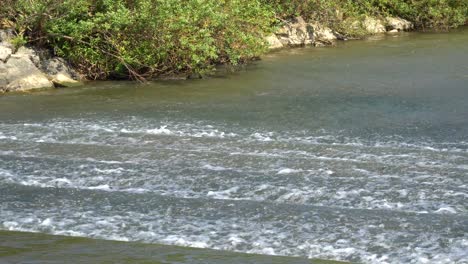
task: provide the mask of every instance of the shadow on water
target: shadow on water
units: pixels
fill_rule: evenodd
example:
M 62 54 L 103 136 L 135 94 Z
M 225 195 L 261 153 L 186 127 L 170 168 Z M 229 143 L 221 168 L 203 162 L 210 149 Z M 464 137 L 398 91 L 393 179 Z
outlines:
M 151 244 L 147 244 L 132 242 L 123 242 L 99 240 L 75 237 L 57 236 L 35 233 L 0 231 L 0 263 L 122 263 L 150 263 L 159 264 L 168 263 L 179 264 L 188 263 L 193 264 L 228 263 L 241 263 L 245 264 L 252 263 L 260 264 L 264 263 L 273 264 L 277 263 L 304 264 L 337 264 L 346 262 L 318 260 L 290 257 L 280 257 L 252 254 L 247 254 L 223 251 Z

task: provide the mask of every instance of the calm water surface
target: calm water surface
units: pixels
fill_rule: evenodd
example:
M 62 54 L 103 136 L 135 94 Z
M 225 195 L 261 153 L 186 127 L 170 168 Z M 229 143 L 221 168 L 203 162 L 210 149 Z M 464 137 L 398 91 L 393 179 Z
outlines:
M 0 259 L 22 262 L 36 258 L 44 247 L 49 248 L 66 238 L 12 232 L 18 231 L 134 242 L 125 243 L 84 240 L 51 255 L 85 257 L 91 248 L 106 261 L 114 255 L 114 247 L 125 249 L 130 259 L 142 254 L 152 261 L 171 262 L 164 253 L 148 256 L 142 251 L 165 252 L 184 255 L 182 263 L 191 263 L 199 256 L 209 256 L 211 262 L 250 263 L 249 256 L 233 252 L 255 253 L 253 263 L 300 262 L 306 258 L 371 263 L 468 263 L 468 29 L 445 34 L 405 34 L 344 43 L 335 48 L 312 48 L 289 50 L 273 53 L 243 71 L 205 80 L 156 82 L 144 85 L 125 82 L 110 82 L 91 84 L 84 88 L 40 92 L 29 95 L 11 95 L 0 97 L 0 230 L 9 231 L 0 233 Z M 277 260 L 269 255 L 291 257 Z M 188 247 L 205 248 L 199 252 Z

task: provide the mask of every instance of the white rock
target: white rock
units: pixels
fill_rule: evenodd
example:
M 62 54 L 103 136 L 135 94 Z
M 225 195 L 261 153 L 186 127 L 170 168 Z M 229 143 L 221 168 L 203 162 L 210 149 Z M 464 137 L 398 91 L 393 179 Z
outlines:
M 71 78 L 70 75 L 65 74 L 61 73 L 57 73 L 59 74 L 54 75 L 52 79 L 52 81 L 56 86 L 61 87 L 66 87 L 77 86 L 81 85 L 81 82 L 78 81 Z
M 42 69 L 49 77 L 56 86 L 64 87 L 77 86 L 83 84 L 76 80 L 78 74 L 70 67 L 66 61 L 60 58 L 56 57 L 43 61 L 42 65 Z
M 33 62 L 36 67 L 40 67 L 40 58 L 37 54 L 35 50 L 23 46 L 19 48 L 18 49 L 14 54 L 17 56 L 26 57 L 27 57 Z
M 0 30 L 0 42 L 8 42 L 14 37 L 13 32 L 13 30 L 9 29 L 2 29 L 4 30 Z
M 333 41 L 337 39 L 337 37 L 330 28 L 322 25 L 318 23 L 311 23 L 312 26 L 314 30 L 314 34 L 315 40 L 324 41 Z
M 407 20 L 401 18 L 395 17 L 387 17 L 386 20 L 387 28 L 390 32 L 391 30 L 404 31 L 408 31 L 414 29 L 414 24 Z
M 379 19 L 371 17 L 366 17 L 364 21 L 362 23 L 363 26 L 366 31 L 372 34 L 383 33 L 387 31 L 383 21 L 382 21 Z
M 268 44 L 269 49 L 276 49 L 283 48 L 283 44 L 281 42 L 275 34 L 274 34 L 267 36 L 265 39 Z
M 47 77 L 40 71 L 28 57 L 23 56 L 14 54 L 10 58 L 6 64 L 6 79 L 7 81 L 6 90 L 11 91 L 24 91 L 33 89 L 44 88 L 50 88 L 54 87 L 53 83 L 49 81 Z
M 288 23 L 278 30 L 279 31 L 275 34 L 279 37 L 279 41 L 284 45 L 295 46 L 301 46 L 311 44 L 314 42 L 313 28 L 311 25 L 306 23 L 302 17 L 298 17 L 292 22 Z
M 12 50 L 8 47 L 1 45 L 0 46 L 0 61 L 6 62 L 8 60 L 12 53 Z

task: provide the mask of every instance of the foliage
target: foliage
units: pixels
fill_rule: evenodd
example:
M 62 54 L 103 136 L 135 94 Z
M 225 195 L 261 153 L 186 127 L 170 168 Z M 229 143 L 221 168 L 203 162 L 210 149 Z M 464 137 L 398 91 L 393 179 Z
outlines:
M 266 47 L 262 36 L 270 32 L 273 19 L 273 13 L 270 8 L 257 1 L 245 0 L 120 0 L 17 0 L 14 7 L 17 12 L 14 16 L 17 32 L 25 32 L 31 41 L 38 45 L 52 47 L 55 53 L 68 59 L 82 72 L 93 79 L 116 78 L 147 78 L 156 76 L 204 72 L 211 69 L 215 63 L 227 63 L 236 64 L 257 57 L 265 51 Z
M 361 0 L 359 2 L 364 11 L 372 10 L 375 12 L 383 14 L 401 17 L 406 19 L 415 23 L 418 28 L 425 29 L 447 29 L 465 24 L 468 18 L 468 1 L 464 0 L 375 0 L 367 1 Z
M 468 14 L 468 0 L 183 0 L 1 0 L 0 11 L 0 25 L 14 25 L 17 34 L 15 45 L 31 44 L 48 48 L 58 55 L 65 57 L 84 74 L 93 79 L 118 78 L 134 78 L 141 79 L 169 75 L 185 75 L 208 72 L 218 63 L 237 64 L 256 58 L 267 50 L 263 37 L 270 33 L 285 20 L 300 15 L 307 20 L 324 24 L 343 34 L 350 36 L 362 36 L 365 32 L 356 21 L 360 21 L 367 16 L 381 17 L 390 16 L 398 16 L 414 22 L 419 29 L 436 28 L 446 29 L 467 23 Z
M 343 27 L 340 23 L 348 18 L 357 19 L 367 16 L 394 16 L 401 17 L 415 23 L 418 28 L 423 29 L 447 29 L 465 24 L 468 20 L 468 0 L 327 0 L 262 0 L 266 3 L 272 6 L 279 17 L 286 18 L 293 16 L 301 15 L 307 18 L 327 24 L 333 27 Z

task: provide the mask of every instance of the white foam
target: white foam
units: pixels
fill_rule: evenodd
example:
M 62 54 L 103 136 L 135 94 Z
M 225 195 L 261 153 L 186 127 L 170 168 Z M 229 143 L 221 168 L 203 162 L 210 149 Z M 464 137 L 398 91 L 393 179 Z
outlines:
M 6 229 L 12 231 L 17 230 L 17 229 L 19 225 L 19 223 L 15 221 L 4 221 L 2 224 Z
M 43 220 L 40 224 L 41 226 L 45 226 L 49 227 L 52 226 L 53 222 L 54 221 L 50 218 L 47 218 Z
M 450 207 L 443 207 L 439 208 L 439 209 L 435 211 L 435 213 L 450 214 L 456 214 L 457 212 L 454 208 Z
M 257 132 L 251 135 L 251 136 L 253 139 L 265 142 L 269 142 L 274 140 L 272 138 L 273 134 L 272 132 L 262 133 Z
M 309 196 L 307 192 L 301 190 L 293 189 L 292 190 L 276 199 L 277 202 L 296 203 L 302 204 L 306 201 Z
M 201 131 L 193 133 L 189 136 L 198 137 L 203 137 L 220 138 L 225 138 L 226 134 L 227 133 L 223 132 L 217 130 L 214 130 L 210 131 Z
M 104 169 L 94 168 L 93 170 L 99 173 L 106 174 L 121 174 L 126 170 L 120 167 L 119 168 L 111 169 Z
M 204 169 L 215 171 L 223 171 L 228 170 L 230 169 L 220 166 L 215 166 L 208 164 L 206 164 L 201 167 Z
M 3 139 L 13 140 L 17 140 L 19 139 L 15 136 L 5 136 L 0 134 L 0 140 Z
M 398 243 L 402 236 L 415 235 L 407 231 L 398 232 L 375 223 L 356 231 L 352 225 L 341 225 L 336 230 L 332 222 L 292 222 L 300 219 L 293 215 L 278 222 L 275 215 L 266 222 L 260 219 L 271 204 L 297 204 L 303 206 L 331 207 L 335 210 L 370 209 L 383 209 L 392 213 L 407 212 L 429 213 L 433 217 L 449 218 L 467 213 L 464 172 L 468 167 L 464 164 L 466 145 L 430 142 L 423 141 L 410 144 L 396 140 L 366 140 L 335 135 L 315 135 L 311 132 L 286 132 L 282 134 L 248 128 L 209 125 L 202 122 L 188 124 L 130 119 L 113 122 L 106 120 L 93 124 L 94 120 L 54 120 L 44 125 L 12 125 L 0 137 L 16 136 L 20 142 L 7 142 L 4 146 L 17 145 L 23 149 L 23 153 L 7 151 L 0 152 L 14 157 L 4 157 L 6 169 L 0 169 L 0 177 L 4 182 L 42 187 L 55 187 L 138 193 L 146 193 L 141 196 L 168 195 L 171 200 L 180 198 L 227 199 L 234 201 L 216 201 L 232 208 L 240 199 L 262 203 L 266 208 L 247 216 L 238 215 L 230 219 L 221 214 L 209 219 L 202 218 L 214 212 L 210 211 L 180 213 L 176 207 L 166 209 L 163 217 L 150 210 L 141 214 L 133 212 L 138 208 L 119 212 L 111 206 L 89 209 L 97 212 L 79 211 L 85 209 L 79 206 L 71 209 L 38 207 L 31 210 L 18 210 L 9 215 L 6 209 L 9 205 L 0 204 L 0 213 L 4 221 L 0 226 L 8 229 L 37 231 L 111 239 L 173 244 L 266 254 L 293 255 L 348 260 L 367 263 L 417 263 L 428 261 L 435 263 L 456 263 L 466 259 L 467 244 L 462 242 L 463 237 L 448 237 L 443 233 L 429 232 L 428 237 L 409 238 L 405 247 Z M 73 149 L 75 144 L 105 145 L 101 152 L 77 151 L 50 153 L 40 144 L 28 144 L 35 141 L 69 144 L 63 150 Z M 399 222 L 401 228 L 412 231 L 410 222 Z M 287 177 L 276 176 L 303 173 L 286 182 Z M 447 247 L 432 247 L 440 241 L 447 243 Z M 377 248 L 385 253 L 374 254 L 371 248 Z
M 91 186 L 93 187 L 87 187 L 87 189 L 94 190 L 98 190 L 109 191 L 113 189 L 107 184 L 103 184 L 105 185 Z
M 84 160 L 91 162 L 107 164 L 122 164 L 125 162 L 110 160 L 100 160 L 89 157 L 86 157 Z M 125 163 L 129 163 L 128 161 Z M 79 158 L 78 160 L 80 160 Z
M 244 244 L 247 242 L 237 234 L 230 234 L 228 239 L 232 246 L 237 247 L 239 245 Z
M 86 127 L 91 130 L 98 131 L 102 131 L 110 133 L 115 132 L 113 128 L 110 128 L 106 126 L 104 126 L 97 124 L 90 124 L 92 125 L 87 125 Z
M 231 198 L 231 195 L 239 190 L 239 187 L 237 186 L 224 190 L 220 191 L 209 191 L 207 194 L 208 197 L 210 197 L 218 199 L 227 199 Z
M 190 247 L 199 248 L 208 248 L 209 246 L 207 242 L 203 241 L 191 241 L 191 240 L 181 236 L 175 235 L 170 235 L 160 241 L 164 242 L 162 243 L 167 243 L 173 245 Z M 205 238 L 205 240 L 210 240 L 206 238 Z
M 135 133 L 136 131 L 129 130 L 125 128 L 120 129 L 120 132 L 123 133 Z
M 284 169 L 281 169 L 276 173 L 280 175 L 291 174 L 300 172 L 303 170 L 296 169 L 286 168 L 282 168 Z
M 175 133 L 168 129 L 167 130 L 167 125 L 163 126 L 159 127 L 161 128 L 150 129 L 146 130 L 146 133 L 150 134 L 161 135 L 171 135 L 175 134 Z
M 56 178 L 58 179 L 54 179 L 48 184 L 50 185 L 54 185 L 61 187 L 73 186 L 73 184 L 71 180 L 66 178 Z
M 447 240 L 448 249 L 438 247 L 441 234 L 424 233 L 412 238 L 412 232 L 401 232 L 378 225 L 379 221 L 358 228 L 337 226 L 335 220 L 328 222 L 321 222 L 318 218 L 312 222 L 291 216 L 283 223 L 263 221 L 260 214 L 248 219 L 240 215 L 233 218 L 207 219 L 185 215 L 171 218 L 171 214 L 162 216 L 152 211 L 138 213 L 132 210 L 110 215 L 99 215 L 99 211 L 72 211 L 64 213 L 62 208 L 49 208 L 48 210 L 12 212 L 5 210 L 1 214 L 7 220 L 0 224 L 0 228 L 21 231 L 46 231 L 53 234 L 74 235 L 123 241 L 136 241 L 202 248 L 209 248 L 272 255 L 296 256 L 351 261 L 365 263 L 421 263 L 427 259 L 432 263 L 461 263 L 466 257 L 467 239 L 460 237 Z M 397 241 L 404 233 L 409 235 L 406 239 L 405 246 L 393 245 L 391 241 Z M 380 248 L 384 252 L 377 254 L 373 253 L 369 248 Z M 101 210 L 112 210 L 112 207 L 105 207 Z M 9 220 L 18 216 L 18 220 L 13 221 Z M 300 222 L 289 222 L 293 219 Z M 376 230 L 383 232 L 375 234 Z M 346 228 L 344 233 L 342 228 Z

